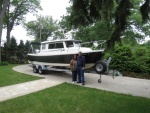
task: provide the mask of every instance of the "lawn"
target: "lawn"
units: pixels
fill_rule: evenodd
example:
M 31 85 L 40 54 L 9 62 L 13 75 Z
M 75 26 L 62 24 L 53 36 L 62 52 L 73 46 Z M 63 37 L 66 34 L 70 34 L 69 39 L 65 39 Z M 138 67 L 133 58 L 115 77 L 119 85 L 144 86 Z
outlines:
M 66 83 L 64 83 L 57 86 L 52 87 L 44 90 L 24 96 L 16 98 L 11 100 L 5 101 L 0 103 L 0 113 L 149 113 L 150 109 L 150 99 L 145 98 L 141 97 L 135 97 L 133 96 L 114 93 L 100 90 L 96 89 L 88 88 L 72 84 Z
M 11 69 L 15 66 L 18 66 L 16 65 L 8 65 L 6 66 L 0 66 L 0 87 L 6 86 L 14 84 L 16 84 L 29 81 L 40 79 L 41 78 L 37 77 L 29 75 L 16 72 Z

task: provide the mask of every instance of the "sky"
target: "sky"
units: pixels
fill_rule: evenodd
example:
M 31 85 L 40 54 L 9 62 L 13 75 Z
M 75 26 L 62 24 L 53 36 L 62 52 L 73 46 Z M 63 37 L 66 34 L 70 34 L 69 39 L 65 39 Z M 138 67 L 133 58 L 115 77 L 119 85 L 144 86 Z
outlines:
M 42 11 L 38 11 L 37 15 L 48 16 L 53 16 L 51 17 L 55 20 L 61 20 L 61 16 L 65 15 L 66 13 L 66 7 L 69 7 L 70 3 L 68 2 L 71 0 L 41 0 L 41 6 L 43 10 Z M 11 36 L 14 36 L 19 44 L 20 40 L 24 40 L 22 41 L 26 42 L 26 40 L 32 40 L 31 36 L 27 36 L 27 33 L 25 29 L 20 25 L 19 26 L 15 26 L 12 31 L 11 34 Z M 29 14 L 26 16 L 26 20 L 27 22 L 30 21 L 35 20 L 35 16 L 32 15 L 34 14 Z M 4 43 L 6 39 L 6 30 L 3 30 L 2 39 L 2 43 Z

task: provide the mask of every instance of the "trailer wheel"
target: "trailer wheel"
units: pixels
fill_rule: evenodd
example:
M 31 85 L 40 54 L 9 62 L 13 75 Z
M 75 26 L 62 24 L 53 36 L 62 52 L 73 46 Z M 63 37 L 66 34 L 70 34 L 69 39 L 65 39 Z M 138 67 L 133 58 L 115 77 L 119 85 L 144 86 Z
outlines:
M 33 70 L 34 73 L 38 73 L 38 70 L 36 66 L 35 67 L 34 65 Z
M 101 83 L 102 82 L 101 79 L 98 79 L 98 83 Z
M 96 63 L 94 67 L 95 71 L 99 74 L 101 74 L 105 72 L 107 68 L 106 64 L 104 62 L 100 61 L 96 62 Z
M 44 71 L 40 65 L 39 67 L 39 74 L 43 74 L 44 72 Z

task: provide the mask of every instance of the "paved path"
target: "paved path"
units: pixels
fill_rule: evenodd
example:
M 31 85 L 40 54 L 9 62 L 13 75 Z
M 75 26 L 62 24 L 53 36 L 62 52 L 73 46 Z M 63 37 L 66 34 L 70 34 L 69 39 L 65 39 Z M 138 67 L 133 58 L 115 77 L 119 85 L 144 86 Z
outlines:
M 21 96 L 32 93 L 38 91 L 48 88 L 52 86 L 54 86 L 59 84 L 62 82 L 55 81 L 48 79 L 39 79 L 41 80 L 37 80 L 29 82 L 22 83 L 14 85 L 7 86 L 5 87 L 1 87 L 0 90 L 0 101 L 4 101 L 10 99 Z
M 28 74 L 34 76 L 45 77 L 45 79 L 37 80 L 25 83 L 23 83 L 15 85 L 3 87 L 0 88 L 0 101 L 3 101 L 11 98 L 15 98 L 15 97 L 24 95 L 41 90 L 61 83 L 66 82 L 71 83 L 71 72 L 60 72 L 52 71 L 47 74 L 43 75 L 40 75 L 32 72 L 32 68 L 27 65 L 20 65 L 22 66 L 17 66 L 13 68 L 14 70 L 19 72 Z M 134 96 L 138 96 L 150 98 L 150 80 L 141 79 L 126 77 L 122 77 L 120 76 L 113 79 L 112 76 L 110 76 L 102 75 L 102 83 L 98 83 L 97 81 L 99 78 L 99 74 L 85 73 L 86 84 L 85 87 L 95 88 L 104 90 L 109 91 L 120 93 L 133 95 Z

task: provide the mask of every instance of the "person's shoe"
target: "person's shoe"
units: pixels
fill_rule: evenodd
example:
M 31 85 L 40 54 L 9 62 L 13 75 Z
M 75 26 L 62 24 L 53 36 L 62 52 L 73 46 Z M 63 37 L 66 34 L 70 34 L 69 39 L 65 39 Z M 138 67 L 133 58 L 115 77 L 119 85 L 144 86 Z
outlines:
M 73 80 L 72 84 L 76 83 L 74 82 Z
M 85 84 L 85 82 L 82 82 L 83 87 Z
M 82 83 L 79 81 L 77 81 L 77 83 Z

